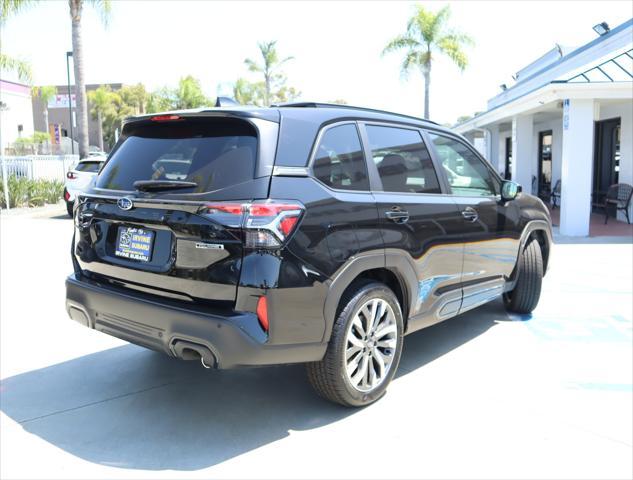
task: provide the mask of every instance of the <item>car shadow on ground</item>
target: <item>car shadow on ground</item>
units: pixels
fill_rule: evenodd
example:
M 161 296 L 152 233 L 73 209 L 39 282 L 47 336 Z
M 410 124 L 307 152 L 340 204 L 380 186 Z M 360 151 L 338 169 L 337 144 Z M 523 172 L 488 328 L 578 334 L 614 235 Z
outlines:
M 317 397 L 308 385 L 303 366 L 299 365 L 225 371 L 204 370 L 198 363 L 181 361 L 131 345 L 124 345 L 1 380 L 0 410 L 30 433 L 73 455 L 93 463 L 131 469 L 192 471 L 214 465 L 288 436 L 292 430 L 305 431 L 335 422 L 358 411 L 331 404 Z M 500 302 L 494 302 L 479 309 L 413 334 L 406 338 L 399 377 L 421 367 L 480 335 L 500 321 L 509 320 Z

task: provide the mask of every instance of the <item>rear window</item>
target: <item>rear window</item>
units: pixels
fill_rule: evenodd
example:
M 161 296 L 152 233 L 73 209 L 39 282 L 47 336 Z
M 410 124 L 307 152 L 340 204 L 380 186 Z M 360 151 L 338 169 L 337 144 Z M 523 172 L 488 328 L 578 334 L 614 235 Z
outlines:
M 76 171 L 86 172 L 93 173 L 98 172 L 98 171 L 100 167 L 103 162 L 93 161 L 83 161 L 79 163 L 78 163 L 74 169 Z
M 178 192 L 190 192 L 197 193 L 217 190 L 254 179 L 257 153 L 257 137 L 254 128 L 242 121 L 229 119 L 191 119 L 161 123 L 130 125 L 124 130 L 121 142 L 99 175 L 96 186 L 100 188 L 118 190 L 134 190 L 134 182 L 141 180 L 177 180 L 195 182 L 198 186 L 188 189 L 179 189 Z

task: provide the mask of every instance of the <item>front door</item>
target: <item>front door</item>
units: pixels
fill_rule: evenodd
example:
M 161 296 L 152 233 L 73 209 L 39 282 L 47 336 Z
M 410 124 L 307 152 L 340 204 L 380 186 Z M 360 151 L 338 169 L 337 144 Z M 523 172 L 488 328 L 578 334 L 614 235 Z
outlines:
M 460 139 L 444 134 L 429 132 L 435 155 L 450 188 L 461 216 L 460 233 L 464 248 L 464 257 L 461 281 L 463 296 L 460 312 L 476 307 L 503 293 L 505 283 L 513 271 L 517 258 L 521 233 L 519 209 L 515 202 L 500 202 L 500 192 L 501 180 L 481 157 L 473 149 Z
M 539 132 L 539 147 L 538 170 L 538 197 L 544 199 L 548 199 L 551 193 L 552 169 L 552 130 Z
M 620 159 L 620 118 L 602 121 L 596 123 L 596 135 L 594 159 L 593 194 L 593 201 L 594 205 L 602 205 L 609 186 L 618 183 L 619 179 Z
M 364 125 L 364 135 L 370 172 L 378 186 L 374 190 L 385 248 L 387 268 L 391 262 L 406 261 L 417 281 L 417 303 L 410 308 L 408 331 L 412 331 L 432 324 L 457 313 L 461 304 L 461 274 L 463 259 L 463 247 L 460 236 L 461 217 L 451 197 L 441 187 L 433 161 L 418 129 L 368 123 Z

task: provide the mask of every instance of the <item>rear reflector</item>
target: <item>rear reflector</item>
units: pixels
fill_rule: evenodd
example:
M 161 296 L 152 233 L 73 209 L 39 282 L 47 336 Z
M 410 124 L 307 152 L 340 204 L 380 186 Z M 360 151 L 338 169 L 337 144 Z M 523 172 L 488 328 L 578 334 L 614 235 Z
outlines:
M 265 296 L 263 296 L 258 299 L 256 311 L 259 322 L 265 332 L 268 332 L 269 328 L 268 314 L 267 309 L 267 301 Z
M 67 202 L 69 200 L 70 196 L 69 192 L 66 190 L 64 190 L 64 198 Z
M 157 116 L 151 117 L 151 121 L 159 122 L 164 121 L 169 121 L 180 120 L 183 118 L 177 115 L 159 115 Z

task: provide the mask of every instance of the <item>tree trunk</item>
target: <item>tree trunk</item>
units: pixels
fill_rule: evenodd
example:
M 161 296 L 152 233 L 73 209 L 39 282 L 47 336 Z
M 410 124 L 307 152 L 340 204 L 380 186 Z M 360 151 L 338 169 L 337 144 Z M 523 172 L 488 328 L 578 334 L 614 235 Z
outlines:
M 49 119 L 49 115 L 47 106 L 45 106 L 43 112 L 45 126 L 45 130 L 50 136 Z
M 72 24 L 73 66 L 74 64 L 76 106 L 76 110 L 79 152 L 80 158 L 84 158 L 88 156 L 89 144 L 87 101 L 85 86 L 83 55 L 83 46 L 81 28 L 81 20 L 83 0 L 69 0 L 70 11 Z
M 101 151 L 105 151 L 104 148 L 103 131 L 102 118 L 102 114 L 100 110 L 97 111 L 98 132 L 99 143 L 99 147 Z
M 430 65 L 425 68 L 423 73 L 424 79 L 424 89 L 425 87 L 424 96 L 424 119 L 430 119 L 429 107 L 430 85 Z

